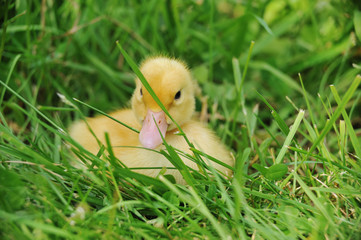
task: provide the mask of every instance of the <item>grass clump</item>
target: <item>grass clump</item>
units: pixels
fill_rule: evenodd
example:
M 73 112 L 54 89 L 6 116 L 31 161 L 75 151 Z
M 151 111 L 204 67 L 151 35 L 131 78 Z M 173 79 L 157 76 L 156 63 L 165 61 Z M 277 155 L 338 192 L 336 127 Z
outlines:
M 359 239 L 361 235 L 361 216 L 360 87 L 360 10 L 356 2 L 332 1 L 248 1 L 240 3 L 229 1 L 149 1 L 145 3 L 109 1 L 104 2 L 52 1 L 4 1 L 1 11 L 0 96 L 0 239 L 7 239 L 220 239 Z M 230 180 L 214 171 L 211 162 L 217 160 L 192 147 L 195 156 L 188 156 L 208 171 L 198 172 L 184 167 L 179 157 L 183 153 L 171 146 L 161 153 L 185 173 L 189 186 L 174 185 L 171 177 L 164 176 L 154 179 L 134 172 L 122 165 L 111 152 L 109 146 L 104 146 L 97 155 L 90 154 L 67 135 L 67 126 L 76 119 L 97 114 L 96 108 L 106 112 L 126 105 L 134 86 L 130 61 L 138 62 L 146 56 L 163 53 L 183 59 L 191 66 L 193 75 L 203 90 L 196 102 L 200 115 L 230 148 L 235 158 L 234 175 Z M 73 168 L 74 154 L 88 166 L 84 169 Z M 117 39 L 127 54 L 126 60 L 117 47 Z

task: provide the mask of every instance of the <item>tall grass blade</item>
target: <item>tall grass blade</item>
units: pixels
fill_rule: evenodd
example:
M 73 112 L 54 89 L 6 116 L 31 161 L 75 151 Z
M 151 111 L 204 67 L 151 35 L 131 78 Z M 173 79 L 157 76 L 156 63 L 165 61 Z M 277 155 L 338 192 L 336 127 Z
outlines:
M 128 63 L 143 85 L 158 105 L 170 119 L 177 127 L 181 134 L 185 139 L 187 142 L 189 146 L 193 147 L 193 145 L 188 139 L 183 131 L 175 120 L 174 120 L 165 107 L 156 95 L 155 93 L 143 75 L 139 69 L 137 65 L 127 53 L 120 44 L 118 40 L 116 43 L 119 49 Z
M 304 116 L 304 110 L 300 110 L 293 125 L 292 126 L 290 131 L 287 137 L 286 138 L 284 143 L 276 159 L 276 164 L 280 164 L 281 163 L 288 148 L 302 120 Z
M 345 95 L 330 119 L 325 126 L 317 140 L 314 142 L 309 151 L 309 153 L 311 153 L 315 150 L 319 143 L 323 140 L 326 135 L 331 129 L 333 125 L 340 115 L 344 109 L 346 105 L 353 95 L 359 85 L 361 81 L 361 76 L 357 75 L 354 80 L 353 82 L 345 94 Z
M 82 101 L 78 99 L 74 98 L 73 99 L 73 100 L 93 110 L 100 114 L 101 114 L 107 117 L 129 129 L 137 133 L 141 132 L 140 131 L 124 123 L 102 111 Z
M 7 84 L 0 80 L 0 84 L 2 85 L 27 105 L 31 108 L 48 122 L 52 125 L 58 130 L 62 133 L 64 133 L 66 132 L 53 121 L 44 114 L 41 112 L 33 105 L 19 94 L 7 85 Z
M 342 112 L 343 120 L 344 118 L 347 127 L 347 131 L 350 136 L 350 139 L 357 156 L 361 159 L 361 146 L 357 137 L 355 131 L 353 127 L 350 119 L 345 109 L 343 109 Z M 335 87 L 336 86 L 331 85 L 330 87 L 337 104 L 341 104 L 341 100 L 339 96 Z
M 256 91 L 257 94 L 266 105 L 271 109 L 271 113 L 274 118 L 275 119 L 277 124 L 281 130 L 283 134 L 287 136 L 289 132 L 289 129 L 287 125 L 283 119 L 281 118 L 277 112 L 268 102 L 260 93 Z
M 308 97 L 309 94 L 306 91 L 304 86 L 302 77 L 300 73 L 298 74 L 301 85 L 303 91 L 303 95 L 306 102 L 308 112 L 310 116 L 312 124 L 315 125 L 315 119 L 313 115 L 313 109 L 311 109 L 311 108 Z

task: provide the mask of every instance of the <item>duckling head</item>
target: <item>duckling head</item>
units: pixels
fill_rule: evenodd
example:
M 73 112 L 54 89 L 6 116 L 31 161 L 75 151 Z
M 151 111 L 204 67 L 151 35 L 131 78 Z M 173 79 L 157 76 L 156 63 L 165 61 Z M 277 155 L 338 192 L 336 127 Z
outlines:
M 181 126 L 185 123 L 190 120 L 195 110 L 194 85 L 190 73 L 185 64 L 177 60 L 164 57 L 156 57 L 145 60 L 141 65 L 140 70 L 157 96 L 175 121 Z M 168 132 L 174 130 L 176 126 L 163 111 L 154 100 L 142 84 L 138 78 L 136 78 L 136 88 L 132 97 L 132 108 L 136 117 L 142 126 L 139 136 L 140 143 L 147 148 L 155 148 L 162 143 L 162 139 L 160 133 L 165 137 Z

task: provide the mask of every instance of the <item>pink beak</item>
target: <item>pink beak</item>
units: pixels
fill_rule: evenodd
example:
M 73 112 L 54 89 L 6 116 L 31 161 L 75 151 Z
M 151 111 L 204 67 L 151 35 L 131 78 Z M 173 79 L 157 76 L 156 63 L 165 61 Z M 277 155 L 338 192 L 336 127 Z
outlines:
M 142 145 L 147 148 L 153 149 L 155 148 L 162 143 L 162 138 L 160 134 L 161 133 L 164 139 L 165 137 L 168 126 L 165 113 L 163 111 L 157 112 L 156 113 L 150 110 L 148 110 L 147 114 L 144 120 L 142 128 L 139 135 L 139 139 Z M 158 129 L 157 127 L 158 124 Z

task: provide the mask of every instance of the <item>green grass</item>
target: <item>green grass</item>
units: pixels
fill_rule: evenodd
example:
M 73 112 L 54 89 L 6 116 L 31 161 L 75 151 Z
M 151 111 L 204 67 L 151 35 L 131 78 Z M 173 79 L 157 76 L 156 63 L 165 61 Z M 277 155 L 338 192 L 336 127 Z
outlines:
M 152 0 L 139 3 L 132 1 L 14 1 L 2 0 L 0 6 L 1 29 L 0 34 L 0 239 L 361 239 L 361 159 L 360 88 L 361 10 L 358 1 L 243 1 L 237 4 L 232 1 L 205 0 L 201 1 Z M 161 153 L 185 176 L 188 186 L 175 185 L 171 177 L 161 175 L 155 179 L 134 172 L 122 165 L 112 153 L 109 140 L 96 156 L 88 152 L 67 135 L 67 127 L 75 120 L 127 106 L 134 87 L 133 79 L 137 73 L 136 63 L 148 56 L 162 53 L 186 60 L 203 93 L 197 97 L 197 110 L 207 109 L 203 116 L 232 152 L 236 161 L 233 178 L 228 179 L 215 171 L 210 163 L 217 160 L 190 145 L 194 155 L 185 155 L 198 163 L 200 171 L 189 170 L 178 157 L 186 154 L 168 145 Z M 86 169 L 73 168 L 74 154 L 88 165 Z M 115 41 L 122 47 L 122 54 Z

